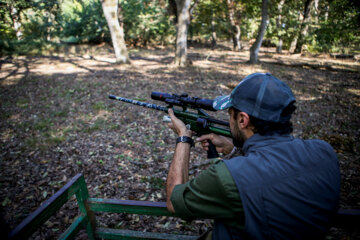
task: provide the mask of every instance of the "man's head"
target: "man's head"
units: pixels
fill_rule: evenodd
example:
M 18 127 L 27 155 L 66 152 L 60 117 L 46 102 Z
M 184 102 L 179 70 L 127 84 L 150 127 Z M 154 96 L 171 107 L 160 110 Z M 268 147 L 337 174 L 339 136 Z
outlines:
M 248 129 L 254 132 L 257 132 L 263 135 L 276 132 L 281 133 L 290 133 L 292 129 L 290 121 L 291 115 L 295 109 L 295 99 L 291 90 L 285 83 L 268 73 L 255 73 L 247 76 L 237 85 L 230 95 L 217 97 L 214 101 L 213 106 L 216 110 L 233 109 L 229 111 L 235 113 L 229 115 L 236 117 L 237 121 L 233 121 L 239 124 L 242 120 L 246 120 L 246 115 L 249 120 L 247 125 Z M 240 124 L 238 129 L 242 130 Z M 237 117 L 240 113 L 240 119 Z

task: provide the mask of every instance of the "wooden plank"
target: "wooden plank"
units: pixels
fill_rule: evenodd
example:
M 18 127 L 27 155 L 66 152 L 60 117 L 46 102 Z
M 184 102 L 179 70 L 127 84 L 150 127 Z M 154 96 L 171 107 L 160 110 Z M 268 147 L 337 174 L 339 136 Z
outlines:
M 87 221 L 88 221 L 86 216 L 82 215 L 78 217 L 77 217 L 73 223 L 70 226 L 59 238 L 59 240 L 73 239 L 76 235 L 81 229 L 85 228 L 85 225 Z
M 47 221 L 55 212 L 59 209 L 78 191 L 80 187 L 79 183 L 79 179 L 83 178 L 82 174 L 78 174 L 70 180 L 66 185 L 54 194 L 51 198 L 47 200 L 37 209 L 32 213 L 16 227 L 9 233 L 8 237 L 11 239 L 26 239 L 32 235 L 40 225 Z
M 143 232 L 130 230 L 116 229 L 102 228 L 98 228 L 96 232 L 96 233 L 99 238 L 106 239 L 124 239 L 128 240 L 149 239 L 154 239 L 175 240 L 194 240 L 198 238 L 198 236 L 183 235 L 169 234 L 165 233 Z
M 102 212 L 123 213 L 138 214 L 158 216 L 174 216 L 174 214 L 168 211 L 166 207 L 166 203 L 164 202 L 137 201 L 129 200 L 108 199 L 94 198 L 89 198 L 88 201 L 91 210 L 95 212 Z

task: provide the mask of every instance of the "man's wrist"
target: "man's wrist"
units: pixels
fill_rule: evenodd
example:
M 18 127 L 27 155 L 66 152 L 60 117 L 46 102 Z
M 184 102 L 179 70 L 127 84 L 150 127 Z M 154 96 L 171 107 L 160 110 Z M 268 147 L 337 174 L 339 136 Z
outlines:
M 187 136 L 179 136 L 176 140 L 176 144 L 181 143 L 186 143 L 190 145 L 192 147 L 194 146 L 194 142 L 192 138 Z
M 191 138 L 192 136 L 192 131 L 182 131 L 184 132 L 180 132 L 179 136 L 186 136 Z
M 236 147 L 232 145 L 230 146 L 231 145 L 227 146 L 224 150 L 224 154 L 226 154 L 226 155 L 231 153 L 235 151 Z

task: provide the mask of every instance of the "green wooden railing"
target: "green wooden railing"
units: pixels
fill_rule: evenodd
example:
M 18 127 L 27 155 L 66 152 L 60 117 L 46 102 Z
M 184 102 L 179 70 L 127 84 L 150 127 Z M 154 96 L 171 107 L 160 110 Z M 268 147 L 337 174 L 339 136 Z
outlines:
M 198 236 L 181 235 L 173 234 L 146 232 L 120 229 L 96 228 L 96 222 L 94 213 L 99 212 L 124 213 L 160 216 L 173 216 L 173 214 L 167 210 L 165 202 L 134 201 L 111 199 L 89 198 L 88 192 L 83 174 L 77 174 L 62 188 L 30 215 L 14 229 L 9 234 L 9 239 L 27 239 L 44 223 L 53 215 L 69 200 L 75 195 L 80 211 L 80 216 L 77 217 L 66 231 L 58 239 L 72 239 L 82 229 L 86 229 L 89 239 L 94 239 L 98 238 L 107 239 L 167 239 L 171 240 L 182 239 L 188 240 L 193 239 L 197 239 Z M 343 227 L 356 229 L 360 219 L 360 209 L 340 209 L 338 213 L 337 220 L 334 225 Z
M 78 174 L 73 178 L 62 188 L 46 201 L 35 211 L 31 214 L 13 230 L 9 234 L 9 239 L 27 239 L 36 231 L 38 227 L 44 223 L 53 215 L 69 200 L 75 195 L 80 209 L 80 214 L 63 234 L 58 239 L 72 239 L 80 230 L 85 228 L 87 230 L 88 238 L 92 240 L 96 238 L 109 239 L 196 239 L 197 236 L 180 235 L 161 233 L 156 233 L 117 229 L 100 228 L 96 228 L 96 223 L 94 213 L 99 212 L 124 213 L 160 216 L 173 216 L 173 214 L 167 210 L 165 202 L 134 201 L 111 199 L 89 198 L 85 180 L 82 174 Z

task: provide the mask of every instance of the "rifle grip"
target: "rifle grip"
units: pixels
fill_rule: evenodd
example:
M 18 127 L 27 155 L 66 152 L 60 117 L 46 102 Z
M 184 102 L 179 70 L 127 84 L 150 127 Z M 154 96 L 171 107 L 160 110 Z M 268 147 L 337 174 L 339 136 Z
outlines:
M 208 139 L 209 144 L 207 152 L 207 158 L 210 159 L 214 158 L 218 158 L 219 156 L 218 151 L 217 153 L 216 148 L 214 144 L 209 140 Z

